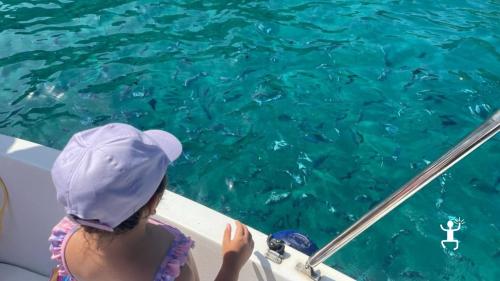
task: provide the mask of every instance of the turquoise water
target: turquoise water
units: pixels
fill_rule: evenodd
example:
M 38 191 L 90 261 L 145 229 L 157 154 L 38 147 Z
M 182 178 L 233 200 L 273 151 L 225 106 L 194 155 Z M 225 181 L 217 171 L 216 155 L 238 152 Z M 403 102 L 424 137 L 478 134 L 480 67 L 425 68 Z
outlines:
M 0 1 L 0 132 L 59 148 L 77 131 L 110 122 L 127 122 L 141 128 L 164 128 L 178 135 L 184 144 L 185 156 L 169 171 L 172 190 L 242 221 L 266 233 L 293 227 L 309 234 L 318 244 L 323 245 L 457 142 L 500 106 L 500 4 L 496 1 L 159 1 L 13 1 Z M 500 170 L 498 166 L 500 148 L 498 135 L 332 257 L 327 263 L 360 280 L 500 280 Z M 455 236 L 462 242 L 456 252 L 443 250 L 440 245 L 446 234 L 439 228 L 451 217 L 462 217 L 467 223 Z

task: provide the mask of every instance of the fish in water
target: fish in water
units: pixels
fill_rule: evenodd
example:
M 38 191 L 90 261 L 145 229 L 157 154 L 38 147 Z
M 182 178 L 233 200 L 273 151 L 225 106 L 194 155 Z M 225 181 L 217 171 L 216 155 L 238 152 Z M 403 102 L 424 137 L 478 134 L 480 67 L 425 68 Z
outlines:
M 425 70 L 422 68 L 417 68 L 413 70 L 412 73 L 412 80 L 415 80 L 418 75 L 422 73 L 425 73 Z
M 482 118 L 487 118 L 491 111 L 491 107 L 487 104 L 484 103 L 480 104 L 476 104 L 474 107 L 470 106 L 468 107 L 471 114 L 480 116 Z
M 302 216 L 302 212 L 299 212 L 297 217 L 295 219 L 295 224 L 297 228 L 299 227 L 301 223 L 300 222 Z
M 429 80 L 438 80 L 439 78 L 440 77 L 435 74 L 433 74 L 426 71 L 425 69 L 421 68 L 417 68 L 412 71 L 412 76 L 411 80 L 404 85 L 404 90 L 406 90 L 410 87 L 418 80 L 422 81 Z
M 323 155 L 314 160 L 313 160 L 312 164 L 313 168 L 317 168 L 323 164 L 329 157 L 329 156 L 330 155 L 326 154 L 324 155 Z
M 365 194 L 363 194 L 355 196 L 354 200 L 356 201 L 365 202 L 371 202 L 372 200 L 369 196 Z
M 363 102 L 363 106 L 368 106 L 372 104 L 380 104 L 384 103 L 384 100 L 383 99 L 380 99 L 376 100 L 372 100 Z
M 283 140 L 274 141 L 274 143 L 273 150 L 276 151 L 282 148 L 287 146 L 288 145 L 286 141 L 282 139 Z
M 18 108 L 13 110 L 6 116 L 4 120 L 2 120 L 2 122 L 7 120 L 11 117 L 15 115 L 23 109 L 24 109 L 24 106 L 22 106 Z
M 315 128 L 319 130 L 324 128 L 325 124 L 325 122 L 322 122 L 315 127 Z
M 348 114 L 347 113 L 344 113 L 340 114 L 341 115 L 335 117 L 335 120 L 338 121 L 344 120 L 344 119 L 348 117 Z
M 401 148 L 402 147 L 398 146 L 394 149 L 392 156 L 391 156 L 394 161 L 397 161 L 399 158 L 401 154 Z
M 354 82 L 355 78 L 359 77 L 358 75 L 354 74 L 350 74 L 347 76 L 348 80 L 349 81 L 345 82 L 346 85 L 350 84 Z
M 441 94 L 432 93 L 432 95 L 428 95 L 422 100 L 427 101 L 432 101 L 437 104 L 441 104 L 442 102 L 447 100 L 447 97 L 445 95 Z
M 205 77 L 208 76 L 208 73 L 204 72 L 201 72 L 197 74 L 196 75 L 189 78 L 184 81 L 184 86 L 187 87 L 193 82 L 197 80 L 201 77 Z
M 437 209 L 438 208 L 439 209 L 444 201 L 444 199 L 440 198 L 439 197 L 436 201 L 435 205 Z
M 400 274 L 403 277 L 414 279 L 419 278 L 417 279 L 422 279 L 427 280 L 420 272 L 411 270 L 406 270 Z
M 106 122 L 110 119 L 111 119 L 111 116 L 107 115 L 100 115 L 93 118 L 92 123 L 93 125 L 102 124 Z
M 265 205 L 273 204 L 278 203 L 288 198 L 291 194 L 290 192 L 278 193 L 277 194 L 274 190 L 269 197 L 265 202 Z
M 212 120 L 213 118 L 213 117 L 210 111 L 209 110 L 208 105 L 203 103 L 201 105 L 203 111 L 208 119 L 208 120 Z
M 305 183 L 304 182 L 301 176 L 297 174 L 294 174 L 287 170 L 285 170 L 285 174 L 286 173 L 293 178 L 296 183 L 301 185 L 301 184 Z
M 314 143 L 331 143 L 334 141 L 323 134 L 321 133 L 306 133 L 306 134 L 304 137 L 305 140 Z
M 280 99 L 284 96 L 283 92 L 279 91 L 275 91 L 269 92 L 271 93 L 261 91 L 257 91 L 252 95 L 252 99 L 260 105 L 262 105 L 262 104 Z
M 384 68 L 381 73 L 377 78 L 377 80 L 382 81 L 386 80 L 387 76 L 390 72 L 391 71 L 390 69 L 386 69 Z
M 212 131 L 213 130 L 216 132 L 220 132 L 224 130 L 225 130 L 225 126 L 223 124 L 219 123 L 218 124 L 212 127 Z
M 227 82 L 231 81 L 231 78 L 223 76 L 221 76 L 220 75 L 219 80 L 223 82 Z
M 200 99 L 199 100 L 203 111 L 208 119 L 212 121 L 213 117 L 209 109 L 210 106 L 214 103 L 215 99 L 215 97 L 213 97 L 207 102 L 204 101 L 209 98 L 208 94 L 210 89 L 208 87 L 203 93 Z
M 152 99 L 148 101 L 148 103 L 151 107 L 152 109 L 156 111 L 156 105 L 157 103 L 156 99 L 152 98 Z
M 394 254 L 389 254 L 386 258 L 385 256 L 383 263 L 384 267 L 388 267 L 394 262 L 395 258 L 396 255 Z M 390 280 L 392 279 L 387 279 Z
M 256 69 L 246 69 L 236 77 L 237 80 L 241 80 L 245 78 L 246 78 L 247 75 L 251 73 L 256 71 Z
M 291 121 L 295 120 L 289 115 L 287 114 L 281 114 L 278 116 L 278 120 L 281 121 Z
M 396 240 L 399 236 L 404 235 L 408 235 L 412 233 L 409 230 L 405 229 L 400 229 L 399 231 L 392 235 L 390 239 L 391 243 L 395 243 Z
M 228 190 L 232 190 L 234 187 L 234 178 L 226 178 L 225 181 L 226 185 L 228 188 Z
M 225 103 L 234 101 L 238 99 L 243 95 L 239 93 L 238 93 L 232 96 L 230 96 L 226 98 L 224 98 L 224 101 Z
M 394 135 L 398 133 L 399 129 L 398 127 L 392 124 L 388 123 L 384 124 L 385 131 L 392 135 Z
M 355 129 L 351 129 L 351 135 L 354 142 L 359 145 L 360 144 L 364 142 L 364 138 L 363 135 L 356 130 Z
M 388 55 L 384 48 L 384 47 L 381 46 L 380 49 L 382 51 L 383 55 L 384 64 L 386 67 L 390 67 L 392 66 L 392 62 L 389 60 Z
M 343 176 L 340 177 L 340 181 L 341 180 L 351 179 L 354 174 L 359 170 L 355 169 L 353 170 L 352 170 L 348 172 Z
M 457 125 L 457 122 L 453 120 L 452 116 L 448 115 L 440 115 L 441 123 L 444 127 L 445 126 Z
M 474 178 L 470 180 L 469 183 L 472 187 L 482 192 L 489 194 L 498 194 L 499 192 L 499 190 L 493 185 L 488 184 L 481 180 L 477 178 Z

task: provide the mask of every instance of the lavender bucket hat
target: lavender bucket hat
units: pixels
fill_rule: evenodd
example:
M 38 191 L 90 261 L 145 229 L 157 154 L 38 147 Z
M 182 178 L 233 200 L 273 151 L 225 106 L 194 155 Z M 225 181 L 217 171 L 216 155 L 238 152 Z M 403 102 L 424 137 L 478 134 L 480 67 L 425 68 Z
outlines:
M 79 132 L 73 135 L 56 160 L 51 171 L 53 182 L 56 188 L 58 201 L 65 207 L 67 214 L 80 224 L 111 231 L 147 203 L 153 195 L 165 174 L 167 166 L 181 155 L 182 149 L 180 141 L 170 133 L 159 130 L 149 130 L 143 132 L 127 124 L 114 123 Z

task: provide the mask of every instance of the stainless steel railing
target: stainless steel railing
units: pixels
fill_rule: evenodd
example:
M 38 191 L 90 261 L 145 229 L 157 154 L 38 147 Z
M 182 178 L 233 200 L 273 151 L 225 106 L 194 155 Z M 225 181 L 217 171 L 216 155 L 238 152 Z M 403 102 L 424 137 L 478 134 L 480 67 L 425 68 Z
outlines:
M 470 134 L 458 144 L 437 160 L 430 165 L 423 171 L 366 214 L 346 230 L 309 258 L 304 265 L 297 265 L 307 272 L 314 274 L 312 269 L 316 266 L 321 263 L 391 211 L 448 169 L 463 158 L 500 131 L 500 109 L 496 113 Z

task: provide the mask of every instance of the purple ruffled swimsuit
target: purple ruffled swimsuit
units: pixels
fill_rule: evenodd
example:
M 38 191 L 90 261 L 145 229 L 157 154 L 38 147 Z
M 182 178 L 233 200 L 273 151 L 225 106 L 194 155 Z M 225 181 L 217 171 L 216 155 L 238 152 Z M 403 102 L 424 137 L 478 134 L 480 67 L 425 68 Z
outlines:
M 154 281 L 174 281 L 180 274 L 181 267 L 186 264 L 188 257 L 189 250 L 194 246 L 194 242 L 177 229 L 173 227 L 152 219 L 149 219 L 150 223 L 162 226 L 165 230 L 175 236 L 172 244 L 155 275 Z M 66 244 L 72 234 L 76 232 L 80 226 L 65 216 L 53 229 L 49 238 L 50 246 L 50 250 L 52 254 L 51 258 L 57 262 L 58 274 L 58 280 L 77 281 L 75 277 L 71 275 L 67 267 L 64 257 L 64 252 Z

